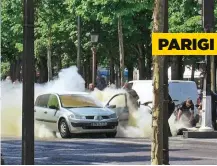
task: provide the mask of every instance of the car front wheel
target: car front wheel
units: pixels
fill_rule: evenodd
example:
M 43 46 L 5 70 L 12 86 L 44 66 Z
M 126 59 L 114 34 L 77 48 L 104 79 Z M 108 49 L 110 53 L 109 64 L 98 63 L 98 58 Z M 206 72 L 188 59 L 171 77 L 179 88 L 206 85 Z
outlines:
M 68 125 L 65 119 L 62 119 L 59 124 L 59 131 L 62 138 L 70 138 L 71 136 Z
M 106 137 L 109 138 L 115 138 L 117 133 L 118 132 L 113 132 L 111 133 L 106 133 Z

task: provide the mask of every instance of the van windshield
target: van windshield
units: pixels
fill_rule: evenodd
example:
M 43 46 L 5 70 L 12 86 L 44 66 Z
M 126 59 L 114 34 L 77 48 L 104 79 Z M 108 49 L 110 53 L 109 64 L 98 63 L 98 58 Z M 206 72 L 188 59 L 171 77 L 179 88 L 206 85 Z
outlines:
M 67 108 L 76 108 L 89 107 L 93 107 L 97 108 L 95 107 L 101 108 L 102 106 L 100 102 L 96 100 L 89 96 L 85 95 L 59 95 L 62 107 Z
M 170 83 L 169 84 L 169 91 L 170 95 L 173 100 L 180 100 L 176 103 L 180 103 L 188 99 L 189 97 L 193 102 L 195 105 L 197 100 L 198 95 L 197 92 L 197 88 L 196 83 L 192 82 L 172 82 Z

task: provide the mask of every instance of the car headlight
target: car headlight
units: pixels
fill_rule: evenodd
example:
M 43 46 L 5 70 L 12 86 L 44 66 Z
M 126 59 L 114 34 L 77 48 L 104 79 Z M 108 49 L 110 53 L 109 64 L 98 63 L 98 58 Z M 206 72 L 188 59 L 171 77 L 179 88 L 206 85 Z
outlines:
M 86 119 L 85 116 L 77 115 L 75 115 L 75 119 Z
M 117 117 L 116 113 L 112 114 L 111 113 L 110 118 L 117 118 Z
M 75 119 L 75 115 L 74 114 L 70 114 L 72 115 L 69 115 L 70 120 L 71 119 Z

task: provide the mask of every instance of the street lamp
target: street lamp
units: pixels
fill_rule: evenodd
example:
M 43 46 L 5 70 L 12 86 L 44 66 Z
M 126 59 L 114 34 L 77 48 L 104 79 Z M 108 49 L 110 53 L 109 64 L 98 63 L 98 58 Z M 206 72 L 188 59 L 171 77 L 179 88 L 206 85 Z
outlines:
M 97 67 L 96 60 L 96 49 L 95 44 L 98 42 L 99 34 L 95 32 L 92 32 L 91 35 L 91 41 L 92 45 L 93 45 L 91 49 L 92 51 L 92 83 L 94 86 L 95 88 L 96 76 L 96 71 Z
M 198 66 L 203 69 L 203 78 L 204 76 L 203 83 L 203 92 L 202 109 L 202 123 L 200 129 L 199 127 L 199 131 L 208 131 L 206 132 L 212 131 L 214 130 L 212 124 L 212 102 L 210 88 L 210 79 L 209 74 L 210 70 L 209 70 L 207 62 L 207 58 L 206 57 L 205 61 L 197 62 Z
M 91 41 L 94 45 L 95 44 L 98 42 L 99 34 L 95 32 L 91 33 Z

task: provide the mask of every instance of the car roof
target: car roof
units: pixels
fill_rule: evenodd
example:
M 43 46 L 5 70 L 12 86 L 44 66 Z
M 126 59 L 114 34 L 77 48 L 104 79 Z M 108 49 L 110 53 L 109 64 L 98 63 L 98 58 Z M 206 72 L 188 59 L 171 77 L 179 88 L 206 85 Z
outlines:
M 55 94 L 62 95 L 89 95 L 89 93 L 85 92 L 74 92 L 76 91 L 72 92 L 69 91 L 65 92 L 59 92 Z
M 85 92 L 80 92 L 70 91 L 66 91 L 64 92 L 52 92 L 40 93 L 38 96 L 49 94 L 63 95 L 91 95 L 89 93 Z

